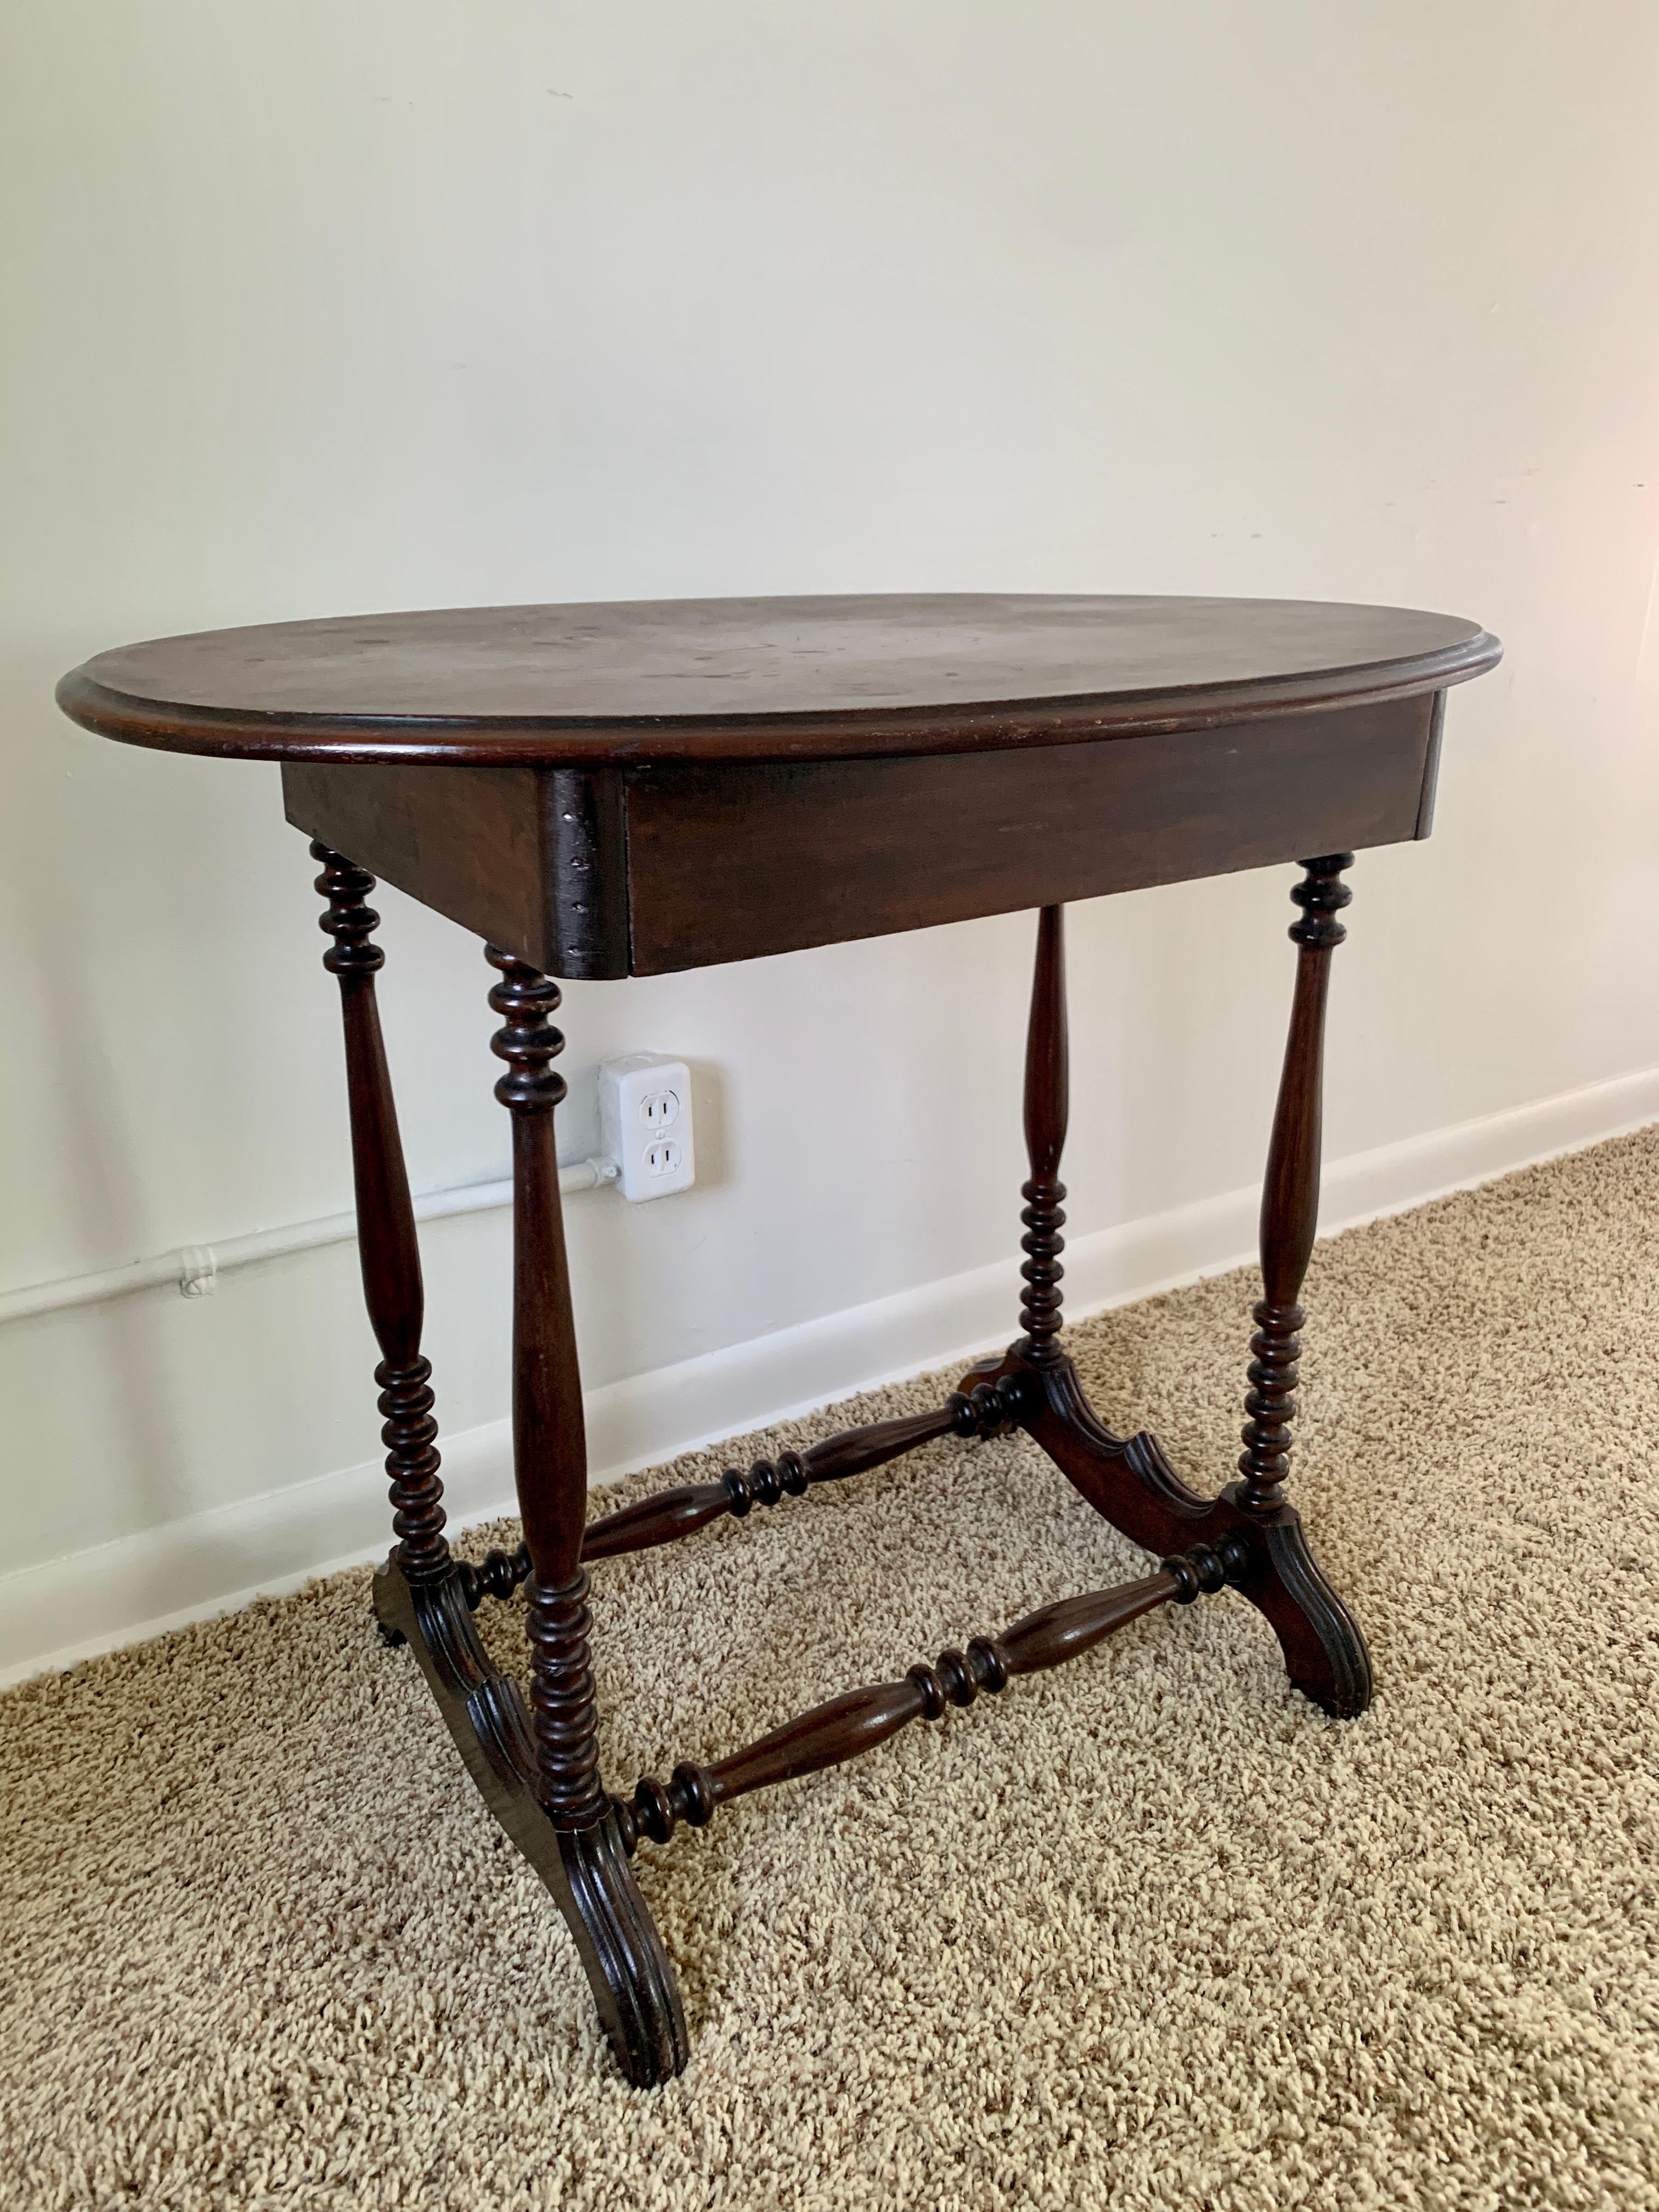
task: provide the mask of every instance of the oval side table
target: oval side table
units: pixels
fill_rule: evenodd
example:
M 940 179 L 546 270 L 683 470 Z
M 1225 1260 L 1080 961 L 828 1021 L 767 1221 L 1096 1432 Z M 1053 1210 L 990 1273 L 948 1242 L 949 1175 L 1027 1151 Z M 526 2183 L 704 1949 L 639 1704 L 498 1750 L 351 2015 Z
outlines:
M 1330 1713 L 1358 1715 L 1372 1690 L 1360 1628 L 1317 1567 L 1285 1492 L 1305 1269 L 1317 1218 L 1323 1009 L 1355 850 L 1428 835 L 1446 690 L 1495 665 L 1499 644 L 1473 623 L 1425 612 L 1328 604 L 1090 597 L 941 596 L 650 602 L 465 610 L 292 623 L 169 639 L 105 653 L 63 679 L 59 703 L 87 728 L 140 745 L 282 763 L 288 820 L 309 836 L 342 1002 L 362 1276 L 374 1334 L 397 1542 L 374 1587 L 382 1632 L 410 1645 L 485 1802 L 544 1881 L 571 1926 L 614 2051 L 630 2081 L 659 2083 L 685 2064 L 687 2034 L 675 1977 L 629 1863 L 639 1843 L 706 1823 L 726 1800 L 864 1753 L 908 1724 L 1085 1652 L 1140 1613 L 1233 1587 L 1272 1624 L 1293 1683 Z M 874 1425 L 585 1522 L 587 1470 L 555 1152 L 557 978 L 659 973 L 1027 908 L 1039 911 L 1025 1066 L 1024 1285 L 1017 1340 L 971 1370 L 936 1413 Z M 1071 900 L 1295 860 L 1296 986 L 1261 1206 L 1261 1272 L 1237 1478 L 1212 1497 L 1188 1486 L 1150 1435 L 1114 1436 L 1093 1413 L 1060 1342 L 1066 1059 L 1062 908 Z M 1059 1601 L 885 1684 L 852 1690 L 720 1760 L 608 1795 L 599 1775 L 586 1567 L 876 1467 L 933 1437 L 981 1438 L 1018 1427 L 1042 1448 L 1094 1508 L 1161 1562 L 1143 1579 Z M 447 1543 L 415 1224 L 376 1004 L 378 876 L 484 939 L 515 1182 L 513 1434 L 524 1546 L 470 1563 Z M 485 1656 L 471 1614 L 526 1582 L 530 1698 Z

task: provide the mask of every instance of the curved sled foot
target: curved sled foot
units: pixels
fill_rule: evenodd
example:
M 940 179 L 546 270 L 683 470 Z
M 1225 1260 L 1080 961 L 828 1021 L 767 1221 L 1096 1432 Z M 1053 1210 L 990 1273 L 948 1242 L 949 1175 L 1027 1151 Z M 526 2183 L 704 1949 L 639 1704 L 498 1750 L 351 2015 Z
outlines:
M 1243 1485 L 1231 1486 L 1218 1503 L 1234 1503 L 1241 1521 L 1258 1534 L 1262 1558 L 1261 1568 L 1238 1585 L 1267 1619 L 1279 1638 L 1291 1681 L 1305 1695 L 1338 1718 L 1352 1718 L 1367 1710 L 1373 1696 L 1370 1656 L 1357 1620 L 1322 1573 L 1313 1555 L 1298 1515 L 1286 1505 L 1267 1517 L 1247 1512 L 1236 1503 Z
M 560 1900 L 581 1954 L 608 2039 L 624 2075 L 636 2087 L 655 2087 L 681 2072 L 690 2051 L 682 2006 L 673 1972 L 623 1849 L 617 1814 L 612 1808 L 600 1823 L 580 1832 L 555 1832 L 568 1901 Z
M 656 2086 L 682 2071 L 689 2054 L 685 2020 L 673 1971 L 625 1854 L 614 1808 L 593 1826 L 574 1831 L 556 1827 L 536 1795 L 536 1747 L 520 1685 L 496 1668 L 478 1640 L 460 1577 L 453 1571 L 439 1581 L 410 1584 L 394 1554 L 375 1574 L 374 1606 L 383 1632 L 409 1642 L 465 1763 L 494 1815 L 545 1884 L 571 1929 L 611 2046 L 625 2076 L 637 2087 Z
M 993 1385 L 1015 1425 L 1025 1430 L 1103 1518 L 1152 1553 L 1164 1557 L 1237 1535 L 1248 1548 L 1249 1564 L 1234 1584 L 1266 1618 L 1279 1638 L 1291 1681 L 1305 1696 L 1337 1717 L 1353 1718 L 1367 1708 L 1373 1694 L 1370 1661 L 1358 1623 L 1314 1560 L 1297 1514 L 1286 1504 L 1264 1514 L 1245 1508 L 1239 1483 L 1207 1499 L 1189 1488 L 1170 1466 L 1157 1440 L 1144 1431 L 1122 1439 L 1107 1430 L 1090 1404 L 1070 1359 L 1054 1353 L 1039 1365 L 1018 1344 L 1001 1358 L 981 1362 L 963 1376 L 958 1387 L 964 1395 Z

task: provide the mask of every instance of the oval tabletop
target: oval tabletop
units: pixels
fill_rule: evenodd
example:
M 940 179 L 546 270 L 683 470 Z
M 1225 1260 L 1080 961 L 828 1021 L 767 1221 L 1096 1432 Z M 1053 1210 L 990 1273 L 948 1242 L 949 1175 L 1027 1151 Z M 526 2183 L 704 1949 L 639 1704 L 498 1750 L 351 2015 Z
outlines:
M 104 652 L 64 678 L 57 696 L 66 714 L 88 728 L 131 743 L 201 754 L 258 759 L 643 764 L 690 759 L 769 761 L 949 752 L 1210 726 L 1276 711 L 1346 705 L 1437 690 L 1492 666 L 1502 648 L 1477 623 L 1431 612 L 1336 603 L 1174 598 L 958 594 L 643 601 L 449 610 L 289 623 L 172 637 Z

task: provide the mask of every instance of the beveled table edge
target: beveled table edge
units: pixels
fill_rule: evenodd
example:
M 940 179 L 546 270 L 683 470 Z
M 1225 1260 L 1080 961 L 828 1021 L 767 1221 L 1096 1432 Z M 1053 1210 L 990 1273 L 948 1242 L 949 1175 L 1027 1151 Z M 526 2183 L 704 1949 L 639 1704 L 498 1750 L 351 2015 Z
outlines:
M 90 678 L 84 665 L 65 674 L 55 690 L 58 705 L 70 720 L 97 734 L 140 747 L 244 760 L 615 768 L 706 762 L 756 764 L 1006 750 L 1200 729 L 1273 714 L 1349 707 L 1439 690 L 1486 673 L 1502 659 L 1502 641 L 1480 628 L 1469 638 L 1428 653 L 1279 678 L 1248 678 L 1211 685 L 851 713 L 605 718 L 328 716 L 173 705 L 117 691 Z

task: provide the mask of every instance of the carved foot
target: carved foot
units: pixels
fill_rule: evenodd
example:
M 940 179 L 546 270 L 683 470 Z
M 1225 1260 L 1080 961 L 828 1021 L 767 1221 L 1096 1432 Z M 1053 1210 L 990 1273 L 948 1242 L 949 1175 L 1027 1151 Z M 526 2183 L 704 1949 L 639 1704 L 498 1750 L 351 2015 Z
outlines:
M 1122 1439 L 1107 1431 L 1090 1404 L 1069 1358 L 1036 1367 L 1017 1345 L 1000 1358 L 982 1362 L 962 1378 L 962 1391 L 994 1384 L 1024 1429 L 1103 1518 L 1152 1553 L 1166 1555 L 1237 1539 L 1245 1548 L 1244 1564 L 1228 1578 L 1267 1619 L 1279 1641 L 1291 1682 L 1305 1695 L 1338 1718 L 1364 1712 L 1373 1695 L 1370 1658 L 1358 1621 L 1319 1570 L 1295 1510 L 1285 1504 L 1263 1515 L 1243 1507 L 1242 1482 L 1208 1499 L 1191 1490 L 1170 1465 L 1156 1439 L 1144 1431 Z
M 571 1832 L 555 1827 L 536 1794 L 537 1752 L 527 1708 L 518 1684 L 496 1669 L 477 1639 L 460 1576 L 416 1586 L 406 1582 L 394 1555 L 375 1574 L 374 1607 L 382 1629 L 410 1642 L 462 1758 L 492 1813 L 543 1881 L 572 1929 L 609 2041 L 624 2075 L 637 2087 L 654 2087 L 681 2071 L 688 2056 L 687 2030 L 674 1973 L 624 1852 L 614 1808 L 592 1826 Z
M 1353 1718 L 1366 1710 L 1374 1696 L 1370 1657 L 1358 1620 L 1319 1568 L 1296 1510 L 1284 1505 L 1271 1516 L 1244 1515 L 1243 1483 L 1229 1486 L 1219 1502 L 1231 1504 L 1259 1535 L 1258 1567 L 1239 1583 L 1243 1593 L 1267 1619 L 1279 1641 L 1291 1682 L 1312 1700 L 1338 1718 Z

